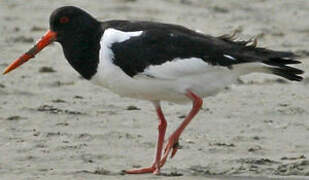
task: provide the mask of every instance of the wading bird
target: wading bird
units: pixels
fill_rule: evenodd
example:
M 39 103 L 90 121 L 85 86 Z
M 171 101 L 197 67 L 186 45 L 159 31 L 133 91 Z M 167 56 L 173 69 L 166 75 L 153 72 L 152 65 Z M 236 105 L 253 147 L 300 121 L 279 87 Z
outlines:
M 160 174 L 160 168 L 164 165 L 169 154 L 173 157 L 177 153 L 179 137 L 185 128 L 199 111 L 203 102 L 202 98 L 216 94 L 225 87 L 235 82 L 239 76 L 255 72 L 274 74 L 293 81 L 300 81 L 303 71 L 287 65 L 300 63 L 291 52 L 276 51 L 264 48 L 256 47 L 256 41 L 236 41 L 230 36 L 215 37 L 194 31 L 178 25 L 141 21 L 133 21 L 115 20 L 100 22 L 82 9 L 71 6 L 67 6 L 56 9 L 50 16 L 50 28 L 37 44 L 6 68 L 4 75 L 32 58 L 44 48 L 55 41 L 61 44 L 66 58 L 72 67 L 86 79 L 98 85 L 109 89 L 113 92 L 122 96 L 146 100 L 152 102 L 159 118 L 158 135 L 154 162 L 150 167 L 125 171 L 129 173 L 151 173 Z M 168 101 L 177 103 L 192 102 L 193 106 L 191 110 L 180 125 L 169 137 L 163 150 L 167 123 L 160 105 L 160 101 Z

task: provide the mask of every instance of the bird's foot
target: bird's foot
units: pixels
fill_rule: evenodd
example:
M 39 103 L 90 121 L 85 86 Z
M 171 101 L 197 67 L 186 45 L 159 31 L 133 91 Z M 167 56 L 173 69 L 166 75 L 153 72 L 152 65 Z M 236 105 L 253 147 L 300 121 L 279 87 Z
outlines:
M 160 166 L 162 167 L 165 163 L 170 152 L 171 152 L 170 158 L 173 158 L 178 150 L 179 146 L 178 139 L 178 137 L 171 136 L 168 141 L 168 142 L 165 147 L 164 154 L 160 162 Z
M 160 174 L 160 169 L 155 167 L 155 165 L 152 165 L 151 167 L 136 169 L 128 170 L 124 171 L 128 174 L 139 174 L 152 173 L 158 175 Z
M 180 146 L 178 140 L 177 141 L 173 146 L 172 153 L 171 152 L 171 157 L 172 159 L 178 150 Z
M 179 147 L 179 145 L 178 138 L 173 136 L 172 135 L 169 139 L 164 151 L 164 154 L 163 159 L 164 157 L 164 156 L 168 156 L 169 153 L 172 149 L 172 152 L 170 158 L 173 158 L 177 151 Z
M 173 158 L 177 151 L 179 147 L 178 138 L 174 138 L 174 136 L 171 136 L 169 139 L 167 144 L 165 148 L 164 154 L 162 158 L 159 163 L 154 163 L 151 167 L 136 169 L 128 170 L 124 171 L 128 174 L 139 174 L 152 173 L 158 175 L 160 174 L 160 167 L 164 166 L 165 163 L 170 152 L 172 152 L 171 153 L 170 157 Z

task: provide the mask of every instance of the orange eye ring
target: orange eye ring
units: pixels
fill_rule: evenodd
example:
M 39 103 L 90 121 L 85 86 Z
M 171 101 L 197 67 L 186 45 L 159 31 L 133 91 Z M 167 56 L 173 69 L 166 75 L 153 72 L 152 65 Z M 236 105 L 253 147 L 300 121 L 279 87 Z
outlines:
M 65 24 L 69 22 L 69 18 L 66 16 L 64 16 L 60 18 L 59 21 L 61 24 Z

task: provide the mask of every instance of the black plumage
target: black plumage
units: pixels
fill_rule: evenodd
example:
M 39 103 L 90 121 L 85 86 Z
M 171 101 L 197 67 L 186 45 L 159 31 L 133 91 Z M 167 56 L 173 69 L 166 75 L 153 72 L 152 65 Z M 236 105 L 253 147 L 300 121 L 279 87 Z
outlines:
M 181 58 L 182 59 L 194 57 L 203 59 L 207 63 L 214 65 L 225 66 L 231 68 L 235 64 L 256 62 L 260 62 L 272 66 L 270 68 L 274 74 L 281 76 L 290 80 L 300 81 L 303 78 L 297 75 L 304 72 L 300 70 L 286 65 L 301 63 L 295 59 L 295 54 L 291 52 L 275 51 L 264 48 L 256 47 L 254 43 L 250 45 L 250 41 L 235 41 L 226 36 L 214 37 L 196 32 L 181 26 L 168 24 L 147 22 L 117 21 L 110 21 L 103 23 L 105 28 L 113 28 L 127 32 L 134 31 L 143 31 L 142 35 L 137 37 L 133 37 L 126 41 L 113 44 L 112 49 L 115 55 L 114 62 L 117 65 L 126 73 L 131 77 L 144 71 L 149 65 L 159 65 L 167 61 L 171 61 L 177 58 Z

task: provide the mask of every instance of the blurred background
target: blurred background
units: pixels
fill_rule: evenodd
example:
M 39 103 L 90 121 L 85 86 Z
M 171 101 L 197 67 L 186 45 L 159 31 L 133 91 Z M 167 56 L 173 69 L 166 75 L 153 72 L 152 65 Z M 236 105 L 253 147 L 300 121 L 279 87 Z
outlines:
M 157 120 L 151 103 L 118 97 L 107 90 L 97 87 L 82 79 L 69 65 L 65 59 L 60 44 L 54 44 L 43 51 L 33 60 L 17 70 L 0 78 L 0 179 L 105 179 L 136 179 L 137 176 L 121 176 L 122 169 L 148 165 L 152 160 L 155 145 Z M 309 110 L 308 73 L 304 73 L 304 82 L 292 83 L 273 76 L 254 74 L 240 79 L 238 83 L 215 97 L 206 98 L 202 112 L 185 131 L 180 143 L 182 148 L 173 160 L 169 160 L 163 171 L 167 175 L 185 179 L 220 178 L 226 176 L 259 176 L 261 180 L 267 177 L 284 176 L 303 179 L 309 176 L 309 147 L 308 143 L 309 133 Z M 165 0 L 93 0 L 89 1 L 73 0 L 0 0 L 0 71 L 32 46 L 48 29 L 48 19 L 53 10 L 64 5 L 73 5 L 84 9 L 101 21 L 114 19 L 145 20 L 178 24 L 216 36 L 237 31 L 239 39 L 247 39 L 258 36 L 258 46 L 298 53 L 303 64 L 297 67 L 309 72 L 309 0 L 282 1 L 278 0 Z M 163 103 L 169 123 L 168 134 L 176 128 L 191 105 L 179 105 Z M 155 177 L 150 175 L 140 176 L 145 179 L 160 179 L 166 176 Z

